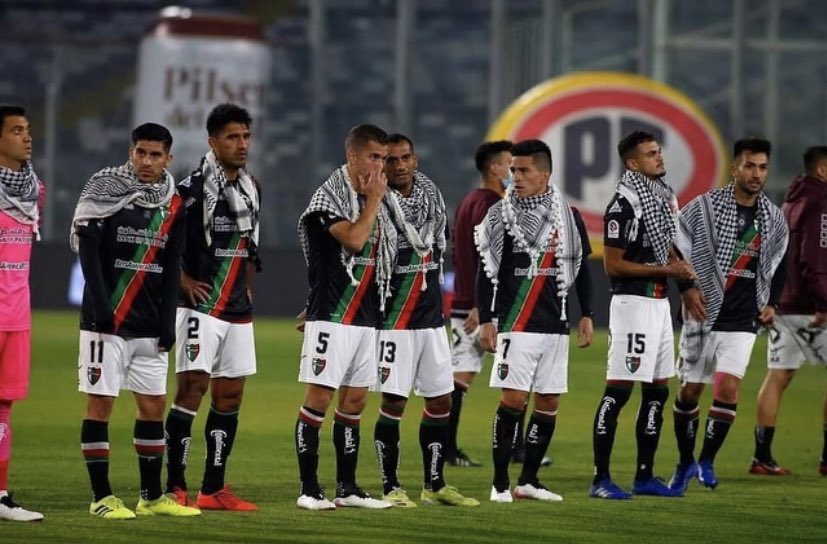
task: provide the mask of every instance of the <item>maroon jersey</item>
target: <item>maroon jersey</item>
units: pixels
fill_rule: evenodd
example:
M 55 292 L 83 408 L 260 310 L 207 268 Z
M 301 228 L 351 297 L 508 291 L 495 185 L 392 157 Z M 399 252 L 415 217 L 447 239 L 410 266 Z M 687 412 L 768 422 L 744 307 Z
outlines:
M 787 269 L 786 282 L 782 291 L 779 310 L 785 314 L 812 314 L 816 312 L 827 312 L 827 183 L 808 176 L 802 176 L 793 181 L 782 206 L 782 210 L 788 222 L 790 234 L 786 263 Z
M 489 208 L 501 199 L 500 195 L 491 190 L 479 188 L 466 195 L 458 206 L 455 217 L 453 233 L 453 259 L 454 281 L 454 295 L 452 305 L 452 314 L 457 311 L 464 316 L 470 310 L 476 306 L 475 299 L 476 276 L 479 258 L 474 240 L 474 228 L 483 221 Z

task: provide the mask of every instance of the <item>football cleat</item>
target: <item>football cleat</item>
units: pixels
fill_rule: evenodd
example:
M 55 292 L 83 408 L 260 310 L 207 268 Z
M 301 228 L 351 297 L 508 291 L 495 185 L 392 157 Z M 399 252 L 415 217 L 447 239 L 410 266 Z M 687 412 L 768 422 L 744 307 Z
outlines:
M 90 514 L 110 520 L 121 520 L 134 519 L 136 515 L 132 510 L 128 509 L 120 499 L 113 495 L 109 495 L 96 502 L 91 503 L 89 509 Z
M 400 487 L 395 487 L 381 497 L 384 501 L 392 503 L 395 507 L 402 508 L 414 508 L 418 506 L 414 501 L 410 499 L 406 491 Z
M 635 495 L 640 495 L 664 497 L 683 497 L 683 490 L 670 488 L 661 478 L 655 477 L 650 477 L 649 479 L 643 480 L 636 480 L 633 482 L 632 493 Z
M 176 486 L 168 493 L 173 496 L 174 500 L 179 504 L 183 506 L 194 506 L 194 503 L 190 499 L 187 490 Z
M 385 509 L 394 506 L 391 502 L 372 498 L 369 494 L 365 492 L 356 484 L 345 487 L 340 484 L 337 490 L 337 495 L 333 501 L 336 507 L 351 507 L 373 509 Z
M 446 485 L 437 491 L 433 491 L 428 489 L 423 489 L 420 496 L 422 505 L 435 505 L 440 504 L 454 506 L 475 507 L 480 505 L 479 501 L 475 498 L 463 496 L 455 486 Z
M 753 458 L 751 465 L 749 469 L 749 473 L 755 475 L 763 475 L 786 476 L 792 474 L 790 470 L 779 465 L 776 461 L 771 459 L 766 462 Z
M 303 494 L 297 499 L 297 508 L 316 511 L 336 510 L 336 505 L 325 497 L 323 489 L 317 489 L 315 492 Z
M 459 449 L 454 455 L 446 456 L 446 463 L 452 466 L 461 467 L 480 467 L 483 465 L 481 463 L 469 457 L 463 450 Z
M 607 477 L 590 486 L 589 496 L 593 498 L 597 498 L 613 500 L 627 500 L 633 498 L 631 493 L 625 491 L 615 484 L 611 479 Z
M 43 520 L 43 513 L 32 511 L 27 510 L 13 500 L 11 494 L 5 494 L 0 499 L 0 520 L 30 522 Z
M 517 485 L 514 489 L 514 497 L 518 499 L 527 499 L 554 502 L 558 502 L 563 500 L 562 496 L 549 490 L 536 480 L 534 482 L 530 482 L 522 485 Z
M 699 461 L 698 468 L 697 478 L 700 484 L 711 489 L 715 489 L 719 483 L 714 471 L 713 465 L 711 461 Z
M 211 494 L 198 493 L 196 501 L 196 506 L 203 510 L 251 511 L 258 510 L 257 506 L 250 502 L 244 500 L 235 495 L 229 485 L 225 485 L 223 488 L 216 492 Z
M 503 491 L 498 491 L 496 486 L 492 486 L 490 494 L 490 501 L 500 503 L 509 503 L 513 502 L 513 499 L 511 493 L 507 488 Z
M 163 494 L 158 499 L 150 500 L 140 499 L 135 510 L 136 515 L 145 515 L 149 516 L 158 515 L 162 516 L 185 517 L 197 516 L 201 515 L 201 511 L 194 507 L 181 505 L 173 493 Z
M 693 462 L 688 464 L 678 464 L 668 484 L 669 489 L 678 490 L 682 492 L 686 491 L 691 480 L 698 475 L 698 467 L 697 463 Z

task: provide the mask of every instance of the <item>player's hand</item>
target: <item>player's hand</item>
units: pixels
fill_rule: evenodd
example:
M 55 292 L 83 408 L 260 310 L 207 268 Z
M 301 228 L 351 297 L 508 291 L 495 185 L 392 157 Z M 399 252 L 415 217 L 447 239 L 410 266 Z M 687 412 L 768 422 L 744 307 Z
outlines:
M 763 326 L 768 327 L 772 326 L 774 324 L 775 312 L 775 307 L 771 305 L 766 305 L 759 313 L 758 320 Z
M 373 167 L 368 171 L 367 175 L 359 176 L 363 194 L 369 199 L 381 200 L 385 193 L 387 186 L 387 179 L 381 166 Z
M 817 328 L 821 328 L 827 325 L 827 312 L 816 312 L 814 315 L 814 319 L 809 323 L 809 327 Z
M 299 321 L 295 326 L 296 330 L 303 333 L 305 329 L 307 310 L 305 307 L 296 317 Z
M 211 287 L 208 283 L 196 280 L 182 270 L 180 276 L 181 290 L 185 295 L 193 306 L 197 306 L 202 303 L 206 302 L 209 298 Z
M 477 308 L 473 308 L 470 312 L 468 316 L 463 323 L 463 329 L 466 334 L 472 334 L 478 329 L 479 325 L 479 312 Z
M 592 341 L 594 329 L 593 320 L 591 317 L 584 316 L 579 320 L 577 339 L 577 348 L 583 348 L 588 347 Z
M 666 265 L 667 272 L 667 276 L 672 277 L 678 280 L 687 281 L 695 280 L 697 276 L 693 268 L 687 261 L 681 260 L 675 260 Z
M 688 312 L 688 315 L 695 320 L 701 322 L 706 320 L 706 313 L 705 308 L 707 301 L 702 292 L 697 287 L 692 287 L 683 292 L 681 295 L 685 313 L 684 318 Z
M 494 353 L 496 350 L 496 337 L 497 335 L 496 328 L 492 322 L 488 322 L 480 325 L 480 336 L 479 341 L 482 348 L 490 353 Z

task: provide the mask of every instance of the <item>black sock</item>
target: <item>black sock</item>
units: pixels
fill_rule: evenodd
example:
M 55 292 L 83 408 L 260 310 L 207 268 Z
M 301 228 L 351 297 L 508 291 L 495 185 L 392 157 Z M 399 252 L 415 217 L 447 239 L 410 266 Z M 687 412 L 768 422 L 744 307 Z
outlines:
M 382 405 L 374 430 L 374 441 L 379 465 L 380 475 L 383 485 L 383 491 L 386 495 L 395 487 L 401 487 L 398 478 L 397 471 L 400 459 L 400 426 L 401 413 L 395 413 Z
M 300 495 L 316 495 L 320 490 L 317 475 L 319 456 L 320 433 L 325 414 L 302 405 L 299 412 L 295 429 L 295 445 L 298 461 L 300 477 Z
M 498 492 L 503 492 L 511 486 L 508 474 L 508 468 L 510 463 L 517 432 L 517 424 L 521 412 L 500 405 L 494 416 L 493 425 L 493 457 L 495 473 L 493 484 Z
M 82 452 L 90 479 L 93 493 L 93 503 L 105 497 L 113 494 L 111 489 L 108 475 L 109 461 L 108 422 L 84 419 L 82 423 L 81 434 L 81 440 Z
M 642 401 L 638 413 L 636 423 L 637 457 L 637 464 L 635 480 L 641 481 L 653 478 L 653 467 L 655 455 L 658 445 L 663 422 L 663 413 L 669 392 L 667 383 L 642 383 Z
M 757 461 L 768 463 L 772 461 L 771 447 L 774 436 L 775 427 L 771 426 L 759 426 L 761 425 L 755 427 L 755 444 L 754 457 Z
M 524 408 L 519 417 L 517 424 L 517 428 L 514 445 L 514 450 L 520 450 L 524 448 L 524 432 L 525 426 L 526 408 Z
M 734 420 L 736 415 L 737 404 L 725 403 L 714 399 L 709 411 L 703 445 L 698 461 L 703 461 L 714 462 L 714 458 L 721 447 Z
M 444 475 L 445 451 L 445 444 L 448 438 L 448 429 L 450 413 L 435 414 L 424 410 L 419 430 L 419 440 L 423 458 L 424 488 L 437 492 L 445 486 Z
M 207 445 L 207 449 L 204 476 L 201 489 L 202 494 L 212 494 L 222 489 L 225 483 L 225 475 L 228 459 L 231 453 L 238 425 L 238 411 L 224 413 L 216 410 L 211 406 L 207 419 L 204 433 Z
M 185 471 L 187 466 L 191 439 L 192 422 L 195 416 L 194 412 L 187 411 L 177 406 L 173 405 L 168 412 L 165 427 L 167 454 L 167 476 L 166 489 L 169 493 L 176 487 L 184 490 L 188 489 L 185 477 Z
M 823 463 L 827 463 L 827 423 L 825 423 L 823 427 L 823 448 L 822 452 L 821 461 Z
M 535 409 L 529 421 L 525 436 L 525 457 L 521 474 L 518 481 L 519 485 L 533 482 L 537 480 L 537 473 L 548 448 L 556 427 L 556 412 L 542 412 Z
M 454 381 L 454 390 L 451 395 L 452 399 L 452 404 L 449 422 L 449 428 L 448 441 L 446 445 L 446 457 L 452 457 L 456 455 L 458 448 L 457 441 L 458 429 L 464 396 L 467 392 L 468 388 L 466 384 Z
M 610 478 L 610 462 L 619 414 L 631 395 L 632 388 L 631 384 L 627 387 L 607 384 L 602 398 L 597 409 L 593 425 L 593 446 L 595 473 L 593 484 L 605 478 Z
M 133 433 L 133 442 L 138 458 L 141 487 L 140 496 L 146 500 L 156 500 L 162 495 L 161 482 L 161 474 L 163 466 L 163 458 L 165 446 L 164 433 L 164 423 L 160 421 L 152 421 L 136 420 Z
M 674 431 L 679 453 L 679 463 L 683 465 L 687 465 L 695 462 L 694 452 L 699 421 L 699 408 L 697 403 L 683 402 L 676 399 L 673 408 Z
M 337 465 L 337 494 L 341 495 L 343 490 L 356 486 L 356 472 L 360 439 L 360 429 L 359 425 L 361 414 L 347 414 L 336 410 L 333 428 L 333 441 L 336 453 Z

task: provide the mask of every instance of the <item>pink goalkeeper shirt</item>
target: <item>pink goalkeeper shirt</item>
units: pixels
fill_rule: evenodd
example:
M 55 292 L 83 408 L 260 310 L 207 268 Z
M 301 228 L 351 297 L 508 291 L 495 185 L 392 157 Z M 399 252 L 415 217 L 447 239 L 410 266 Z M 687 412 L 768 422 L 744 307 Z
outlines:
M 0 331 L 16 331 L 27 330 L 31 328 L 31 318 L 29 276 L 32 242 L 34 237 L 33 226 L 21 223 L 6 213 L 0 212 Z

